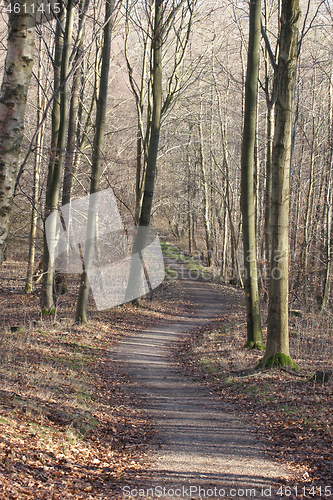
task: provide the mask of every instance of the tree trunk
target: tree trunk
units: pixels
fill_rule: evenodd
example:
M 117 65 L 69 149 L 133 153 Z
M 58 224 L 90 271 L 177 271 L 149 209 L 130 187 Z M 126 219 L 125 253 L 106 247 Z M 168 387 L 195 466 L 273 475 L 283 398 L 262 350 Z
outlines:
M 207 165 L 205 153 L 204 148 L 203 125 L 203 95 L 201 95 L 200 109 L 199 122 L 198 126 L 199 128 L 199 152 L 201 172 L 201 178 L 203 186 L 203 214 L 205 233 L 205 237 L 207 253 L 207 258 L 208 268 L 212 264 L 213 250 L 212 238 L 211 215 L 211 209 L 209 187 L 207 171 Z
M 104 136 L 106 117 L 109 70 L 110 64 L 111 41 L 112 25 L 112 17 L 114 6 L 114 0 L 106 0 L 105 9 L 105 18 L 104 35 L 102 55 L 102 63 L 100 83 L 99 98 L 97 103 L 96 122 L 96 128 L 93 146 L 93 154 L 91 174 L 90 194 L 97 193 L 99 189 L 99 185 L 100 171 L 104 141 Z M 89 287 L 87 271 L 85 268 L 81 275 L 81 280 L 78 298 L 77 300 L 75 320 L 76 323 L 87 323 L 87 306 L 89 291 Z M 88 218 L 86 242 L 84 254 L 84 262 L 89 263 L 92 257 L 96 228 L 96 219 L 90 209 Z
M 297 60 L 297 49 L 298 23 L 300 15 L 298 0 L 282 0 L 280 43 L 280 51 L 278 64 L 276 109 L 272 167 L 272 253 L 270 265 L 269 300 L 267 339 L 266 351 L 261 364 L 265 367 L 287 364 L 294 365 L 289 356 L 288 305 L 288 272 L 289 250 L 288 239 L 289 217 L 289 180 L 294 98 L 295 79 Z
M 150 227 L 150 221 L 156 173 L 156 166 L 159 142 L 161 120 L 162 98 L 162 31 L 163 9 L 163 0 L 155 0 L 155 13 L 154 26 L 153 49 L 152 96 L 153 97 L 152 110 L 152 117 L 151 128 L 146 171 L 144 182 L 144 190 L 140 216 L 138 226 Z M 137 287 L 141 282 L 141 274 L 143 271 L 140 267 L 134 264 L 131 268 L 125 295 L 125 301 L 131 300 L 133 296 L 133 287 Z M 132 255 L 139 253 L 145 247 L 148 231 L 138 231 L 133 244 Z
M 272 180 L 271 172 L 272 168 L 273 134 L 274 136 L 274 104 L 270 100 L 267 104 L 267 136 L 266 169 L 266 179 L 265 210 L 265 258 L 269 264 L 271 256 L 271 235 L 270 231 L 271 225 L 271 202 Z
M 144 192 L 145 177 L 148 154 L 146 144 L 146 136 L 145 138 L 142 122 L 142 118 L 144 107 L 144 99 L 146 75 L 146 64 L 148 43 L 146 38 L 144 45 L 144 55 L 142 64 L 141 85 L 139 97 L 139 102 L 137 103 L 138 111 L 137 145 L 136 186 L 135 218 L 136 225 L 138 225 L 140 217 L 142 201 Z M 151 122 L 151 116 L 147 116 L 147 122 Z
M 333 156 L 333 148 L 331 151 L 331 155 L 328 174 L 327 173 L 326 207 L 326 266 L 324 282 L 323 289 L 323 294 L 321 306 L 321 312 L 324 311 L 328 302 L 330 293 L 330 279 L 331 269 L 332 255 L 331 244 L 332 222 L 332 190 L 331 186 L 332 180 Z
M 267 141 L 266 142 L 266 168 L 265 191 L 265 201 L 264 228 L 265 246 L 264 250 L 265 260 L 265 275 L 269 266 L 271 255 L 271 203 L 272 181 L 272 160 L 273 148 L 274 126 L 274 113 L 276 97 L 276 88 L 277 66 L 275 61 L 278 51 L 278 44 L 276 47 L 274 55 L 267 36 L 268 30 L 269 7 L 267 0 L 264 0 L 264 23 L 265 55 L 264 63 L 265 69 L 265 91 L 267 111 L 266 124 Z M 270 69 L 271 65 L 273 68 L 273 81 L 270 85 L 270 78 L 271 74 Z M 280 17 L 280 0 L 278 1 L 278 12 Z M 279 16 L 278 18 L 278 35 L 280 30 Z
M 31 293 L 33 286 L 33 277 L 35 257 L 35 250 L 37 230 L 39 194 L 39 188 L 40 168 L 44 138 L 45 122 L 40 126 L 43 116 L 45 108 L 45 95 L 42 96 L 42 84 L 41 80 L 42 76 L 42 36 L 39 37 L 39 53 L 38 78 L 37 105 L 37 127 L 40 127 L 37 133 L 36 140 L 36 147 L 34 167 L 34 177 L 32 203 L 30 232 L 28 261 L 27 274 L 25 288 L 25 293 Z
M 35 12 L 24 13 L 23 6 L 16 15 L 13 11 L 9 16 L 8 35 L 8 41 L 3 80 L 1 88 L 0 105 L 0 222 L 0 265 L 3 260 L 8 234 L 18 162 L 22 141 L 27 94 L 32 72 L 34 53 L 35 25 Z M 19 6 L 21 1 L 16 2 Z
M 313 205 L 313 193 L 315 181 L 314 174 L 316 149 L 315 144 L 317 132 L 316 133 L 315 116 L 315 92 L 316 84 L 315 75 L 316 73 L 314 68 L 314 73 L 312 91 L 312 130 L 310 160 L 309 183 L 306 198 L 306 203 L 303 238 L 302 264 L 303 283 L 304 291 L 303 293 L 305 306 L 308 302 L 308 264 L 311 242 L 311 233 Z
M 79 110 L 79 100 L 81 79 L 82 67 L 82 57 L 84 44 L 85 26 L 85 19 L 86 9 L 80 1 L 79 27 L 78 32 L 79 40 L 74 62 L 75 71 L 74 69 L 70 104 L 68 126 L 67 143 L 64 161 L 64 171 L 62 197 L 61 206 L 70 203 L 74 180 L 75 175 L 78 164 L 78 154 L 75 156 L 77 145 L 77 125 Z M 57 288 L 62 295 L 68 291 L 67 274 L 63 273 L 59 273 L 56 277 Z M 69 251 L 69 240 L 66 245 Z M 68 228 L 62 227 L 65 231 Z M 68 237 L 70 233 L 68 230 Z
M 245 90 L 244 124 L 241 163 L 241 204 L 243 224 L 244 265 L 245 271 L 244 286 L 247 311 L 247 338 L 246 347 L 263 349 L 261 326 L 257 270 L 256 228 L 254 182 L 254 158 L 257 112 L 257 91 L 259 71 L 259 59 L 261 24 L 261 0 L 253 0 L 250 4 L 250 23 L 248 57 Z
M 68 204 L 70 202 L 73 185 L 73 180 L 75 172 L 74 168 L 75 166 L 74 160 L 75 156 L 77 132 L 77 125 L 79 106 L 79 98 L 81 79 L 81 67 L 82 61 L 81 61 L 84 45 L 84 37 L 85 31 L 84 19 L 85 13 L 82 9 L 83 6 L 81 1 L 80 10 L 80 38 L 77 51 L 75 56 L 74 63 L 75 70 L 74 70 L 71 95 L 70 107 L 69 111 L 68 130 L 66 151 L 65 155 L 62 200 L 62 205 Z
M 155 0 L 155 15 L 154 28 L 153 51 L 153 100 L 152 121 L 150 139 L 148 153 L 146 177 L 145 178 L 145 188 L 142 203 L 142 207 L 139 222 L 139 226 L 149 226 L 156 173 L 156 165 L 158 150 L 160 133 L 162 94 L 162 62 L 161 58 L 162 38 L 161 34 L 162 30 L 162 24 L 163 4 L 162 0 Z
M 68 95 L 68 81 L 66 80 L 68 73 L 68 66 L 70 43 L 72 34 L 73 20 L 71 13 L 74 9 L 74 1 L 70 0 L 68 4 L 66 20 L 65 35 L 63 34 L 64 12 L 60 12 L 57 24 L 55 46 L 54 69 L 54 92 L 58 93 L 54 100 L 52 112 L 51 158 L 50 159 L 47 180 L 45 206 L 45 219 L 58 208 L 59 192 L 62 170 L 68 113 L 67 101 Z M 42 311 L 49 314 L 54 308 L 54 267 L 47 243 L 45 227 L 44 228 L 43 280 L 42 278 L 41 303 Z M 60 94 L 60 104 L 59 101 L 59 92 Z

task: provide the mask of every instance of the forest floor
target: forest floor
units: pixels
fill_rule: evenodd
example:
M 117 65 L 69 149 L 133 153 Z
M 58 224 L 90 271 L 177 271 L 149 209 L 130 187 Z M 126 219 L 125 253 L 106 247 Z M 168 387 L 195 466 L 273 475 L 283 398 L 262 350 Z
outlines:
M 130 390 L 131 382 L 122 365 L 114 356 L 120 339 L 159 325 L 174 324 L 177 319 L 193 313 L 195 306 L 185 294 L 181 281 L 168 279 L 155 293 L 152 300 L 142 300 L 140 307 L 128 304 L 107 311 L 95 312 L 93 302 L 89 303 L 90 323 L 86 326 L 73 326 L 75 299 L 78 288 L 78 278 L 70 279 L 70 293 L 59 297 L 56 313 L 52 318 L 39 318 L 39 292 L 28 295 L 23 293 L 24 262 L 9 260 L 1 267 L 0 382 L 0 499 L 79 499 L 118 498 L 119 484 L 136 485 L 151 468 L 152 452 L 157 438 L 155 422 Z M 221 299 L 228 297 L 226 309 L 207 324 L 197 325 L 194 332 L 175 343 L 171 357 L 178 362 L 179 370 L 232 407 L 264 444 L 267 456 L 279 462 L 282 468 L 289 471 L 280 498 L 330 498 L 330 488 L 333 494 L 332 467 L 332 411 L 333 395 L 332 386 L 314 382 L 311 377 L 317 368 L 331 370 L 333 336 L 330 318 L 316 318 L 312 313 L 291 321 L 291 354 L 301 369 L 298 375 L 282 371 L 254 372 L 253 368 L 262 354 L 243 350 L 245 334 L 243 292 L 228 285 L 210 283 L 211 287 Z M 290 474 L 294 475 L 298 490 L 295 496 L 295 482 L 289 484 Z

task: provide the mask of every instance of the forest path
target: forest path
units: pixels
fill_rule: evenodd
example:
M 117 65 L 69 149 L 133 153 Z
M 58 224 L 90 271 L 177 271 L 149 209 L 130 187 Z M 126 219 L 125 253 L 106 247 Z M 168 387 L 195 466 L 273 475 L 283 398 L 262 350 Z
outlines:
M 263 457 L 263 445 L 252 430 L 250 421 L 247 425 L 240 421 L 235 410 L 229 405 L 220 400 L 217 394 L 211 394 L 209 390 L 182 373 L 170 358 L 172 346 L 181 334 L 188 332 L 203 324 L 213 317 L 226 312 L 227 296 L 224 303 L 208 282 L 191 279 L 188 272 L 179 264 L 172 263 L 166 259 L 166 263 L 177 270 L 182 280 L 186 296 L 194 305 L 194 313 L 175 318 L 174 323 L 151 328 L 121 340 L 117 348 L 116 356 L 122 363 L 130 377 L 130 390 L 136 394 L 141 405 L 154 420 L 156 433 L 151 460 L 152 465 L 146 472 L 145 477 L 139 476 L 137 488 L 145 488 L 145 498 L 155 498 L 166 488 L 161 498 L 223 498 L 282 498 L 274 494 L 277 490 L 276 481 L 288 475 L 287 471 L 277 464 Z M 128 498 L 129 485 L 119 497 Z M 272 487 L 271 497 L 266 489 Z M 161 488 L 147 492 L 147 488 Z

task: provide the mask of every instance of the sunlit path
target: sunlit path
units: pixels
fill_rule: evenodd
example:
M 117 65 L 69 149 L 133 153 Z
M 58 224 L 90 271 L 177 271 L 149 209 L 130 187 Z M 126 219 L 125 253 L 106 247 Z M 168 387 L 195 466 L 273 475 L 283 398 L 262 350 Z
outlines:
M 202 281 L 192 280 L 183 273 L 183 282 L 187 295 L 195 304 L 195 314 L 181 317 L 175 324 L 148 329 L 140 334 L 123 339 L 118 348 L 118 354 L 131 377 L 131 388 L 141 400 L 141 404 L 155 421 L 157 431 L 151 469 L 147 471 L 144 481 L 147 489 L 154 488 L 145 492 L 147 496 L 162 492 L 168 498 L 198 498 L 214 494 L 212 498 L 227 496 L 237 498 L 246 497 L 263 498 L 264 492 L 271 493 L 266 489 L 272 486 L 272 499 L 277 488 L 274 484 L 288 473 L 280 467 L 262 456 L 262 448 L 251 428 L 240 421 L 232 408 L 222 402 L 207 390 L 178 371 L 176 366 L 170 360 L 170 348 L 181 334 L 198 326 L 217 314 L 223 313 L 224 306 L 210 285 Z

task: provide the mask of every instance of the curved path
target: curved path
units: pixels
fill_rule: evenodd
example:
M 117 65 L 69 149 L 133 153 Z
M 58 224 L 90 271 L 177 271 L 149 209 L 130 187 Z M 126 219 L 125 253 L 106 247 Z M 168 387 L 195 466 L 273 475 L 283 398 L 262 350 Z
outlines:
M 251 422 L 246 425 L 239 420 L 233 408 L 180 372 L 170 360 L 170 350 L 172 345 L 182 333 L 189 331 L 205 323 L 210 318 L 225 312 L 225 305 L 207 282 L 189 279 L 179 263 L 171 266 L 176 269 L 182 278 L 186 294 L 195 304 L 194 315 L 178 317 L 174 324 L 150 328 L 141 333 L 123 339 L 117 349 L 117 358 L 123 362 L 131 379 L 131 388 L 138 396 L 143 407 L 154 420 L 156 432 L 156 442 L 151 460 L 152 464 L 145 477 L 140 478 L 140 488 L 153 488 L 147 492 L 145 498 L 218 498 L 280 498 L 273 493 L 277 490 L 276 481 L 286 476 L 287 472 L 275 463 L 263 457 L 261 444 L 251 430 Z M 272 486 L 272 494 L 267 490 L 268 486 Z M 128 495 L 128 488 L 121 493 Z M 164 497 L 158 494 L 165 493 Z M 132 493 L 139 495 L 138 491 Z

